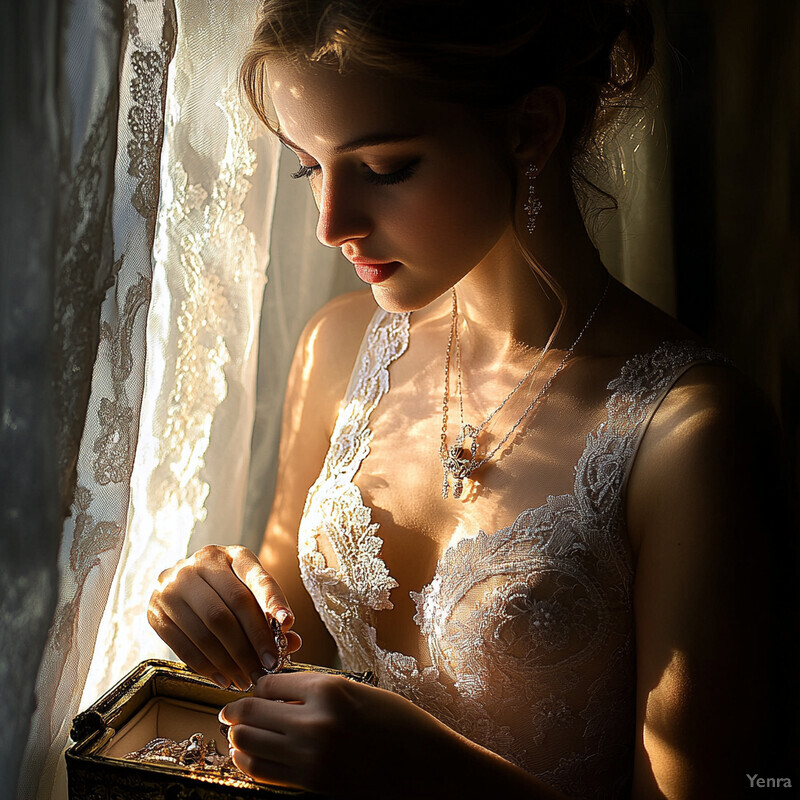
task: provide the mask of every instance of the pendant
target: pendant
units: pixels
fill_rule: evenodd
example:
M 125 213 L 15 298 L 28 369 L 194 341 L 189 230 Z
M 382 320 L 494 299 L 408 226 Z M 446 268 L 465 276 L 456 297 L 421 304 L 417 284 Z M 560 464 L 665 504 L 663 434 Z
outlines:
M 458 441 L 448 449 L 447 457 L 442 461 L 444 473 L 443 492 L 443 498 L 447 499 L 450 480 L 453 482 L 453 497 L 458 500 L 463 493 L 463 480 L 468 478 L 474 469 L 473 462 L 473 454 L 459 445 Z
M 447 455 L 442 461 L 444 473 L 443 490 L 442 495 L 445 500 L 448 496 L 449 484 L 452 479 L 454 500 L 462 497 L 464 480 L 469 479 L 472 473 L 480 465 L 477 456 L 477 437 L 481 431 L 471 425 L 464 423 L 452 446 L 447 451 Z M 470 447 L 466 448 L 467 440 L 471 440 Z

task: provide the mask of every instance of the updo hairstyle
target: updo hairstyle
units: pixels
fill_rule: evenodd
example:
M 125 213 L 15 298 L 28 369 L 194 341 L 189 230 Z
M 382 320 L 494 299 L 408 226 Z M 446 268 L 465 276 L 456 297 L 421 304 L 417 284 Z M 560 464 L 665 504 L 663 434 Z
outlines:
M 417 84 L 431 96 L 486 112 L 506 109 L 539 86 L 557 86 L 566 98 L 566 120 L 562 139 L 567 148 L 574 177 L 594 185 L 587 175 L 603 171 L 587 165 L 587 158 L 602 158 L 604 139 L 615 132 L 623 111 L 638 105 L 637 93 L 654 60 L 653 21 L 643 0 L 327 0 L 262 0 L 253 41 L 241 67 L 242 86 L 257 115 L 271 128 L 265 70 L 268 59 L 278 57 L 297 63 L 313 63 L 345 73 L 352 69 L 366 69 Z

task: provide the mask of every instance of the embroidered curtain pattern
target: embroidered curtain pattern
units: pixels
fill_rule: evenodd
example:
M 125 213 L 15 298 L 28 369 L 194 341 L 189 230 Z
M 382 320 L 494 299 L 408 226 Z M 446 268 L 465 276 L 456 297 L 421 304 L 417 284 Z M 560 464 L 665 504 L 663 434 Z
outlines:
M 118 13 L 105 2 L 74 4 L 62 56 L 82 66 L 71 75 L 70 114 L 92 97 L 85 141 L 75 168 L 62 179 L 69 214 L 56 238 L 66 264 L 54 313 L 56 338 L 63 352 L 56 418 L 66 415 L 65 436 L 82 436 L 70 517 L 64 527 L 59 558 L 60 593 L 36 685 L 37 705 L 20 774 L 19 797 L 66 797 L 64 753 L 72 718 L 143 658 L 168 655 L 146 623 L 146 605 L 159 571 L 207 541 L 234 543 L 241 539 L 248 483 L 259 507 L 268 508 L 272 488 L 251 476 L 251 441 L 268 474 L 277 446 L 282 391 L 294 344 L 307 317 L 334 294 L 357 283 L 353 275 L 334 269 L 341 256 L 314 242 L 314 203 L 304 184 L 287 180 L 293 158 L 283 165 L 276 142 L 261 129 L 239 94 L 236 75 L 243 51 L 252 36 L 255 2 L 198 5 L 186 0 L 130 0 Z M 270 254 L 284 277 L 277 280 L 271 318 L 262 320 L 262 300 Z M 89 384 L 75 375 L 80 358 L 91 381 L 91 398 L 83 411 L 66 389 L 88 396 Z M 82 61 L 85 39 L 98 41 L 93 63 Z M 273 210 L 279 193 L 284 215 L 279 232 L 273 229 Z M 262 349 L 256 412 L 259 336 L 270 343 Z
M 95 656 L 84 694 L 84 707 L 142 658 L 169 654 L 146 623 L 146 607 L 159 572 L 186 554 L 190 537 L 204 526 L 210 526 L 209 540 L 239 541 L 254 412 L 256 348 L 276 178 L 276 145 L 258 130 L 253 116 L 242 104 L 237 85 L 237 69 L 254 24 L 252 15 L 236 3 L 192 5 L 177 3 L 179 37 L 168 84 L 161 185 L 162 197 L 154 255 L 154 280 L 147 335 L 144 396 L 138 447 L 131 483 L 132 501 L 124 547 L 98 638 Z
M 37 705 L 20 774 L 20 796 L 34 796 L 38 784 L 46 797 L 50 786 L 64 770 L 61 754 L 91 658 L 99 620 L 123 542 L 143 383 L 144 334 L 152 280 L 152 253 L 159 193 L 159 176 L 167 69 L 175 47 L 175 14 L 171 0 L 160 2 L 80 2 L 62 8 L 63 31 L 61 72 L 67 84 L 61 94 L 60 122 L 73 128 L 63 131 L 62 145 L 71 151 L 62 172 L 54 302 L 54 393 L 57 422 L 64 420 L 59 443 L 70 441 L 82 427 L 83 432 L 74 473 L 69 473 L 69 451 L 64 443 L 59 449 L 62 487 L 74 474 L 75 486 L 71 511 L 64 524 L 59 555 L 59 591 L 57 604 L 36 683 Z M 89 391 L 88 406 L 80 400 Z
M 161 201 L 155 240 L 153 287 L 147 329 L 145 384 L 125 541 L 101 625 L 81 707 L 86 707 L 141 659 L 170 654 L 146 623 L 146 607 L 160 571 L 206 543 L 235 543 L 248 538 L 244 526 L 249 480 L 252 502 L 269 506 L 270 488 L 254 477 L 275 461 L 283 390 L 294 345 L 306 319 L 332 295 L 357 282 L 350 272 L 335 269 L 339 252 L 324 248 L 314 239 L 315 206 L 304 182 L 290 181 L 293 156 L 282 163 L 279 144 L 259 124 L 238 90 L 238 68 L 254 27 L 254 2 L 197 5 L 189 0 L 177 0 L 178 39 L 167 88 L 164 143 L 161 165 Z M 257 547 L 265 526 L 250 535 L 250 543 Z M 272 285 L 265 301 L 267 274 Z

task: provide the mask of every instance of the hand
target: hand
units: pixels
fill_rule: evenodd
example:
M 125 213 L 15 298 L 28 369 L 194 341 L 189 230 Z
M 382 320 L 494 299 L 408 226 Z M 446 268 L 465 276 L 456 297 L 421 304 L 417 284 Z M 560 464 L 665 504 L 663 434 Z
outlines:
M 294 615 L 278 584 L 263 568 L 257 557 L 251 551 L 239 546 L 224 547 L 211 545 L 203 548 L 193 555 L 160 574 L 158 587 L 151 597 L 147 620 L 158 634 L 189 667 L 224 687 L 234 684 L 244 690 L 277 663 L 276 646 L 267 616 L 277 619 L 286 633 L 289 653 L 297 651 L 302 643 L 300 637 L 290 629 L 294 622 Z
M 228 734 L 233 762 L 257 781 L 318 792 L 333 797 L 409 797 L 448 796 L 441 781 L 450 781 L 451 767 L 458 764 L 463 771 L 465 754 L 475 747 L 422 709 L 397 694 L 332 675 L 317 673 L 281 673 L 262 677 L 257 681 L 254 694 L 226 705 L 219 714 L 220 721 L 231 726 Z

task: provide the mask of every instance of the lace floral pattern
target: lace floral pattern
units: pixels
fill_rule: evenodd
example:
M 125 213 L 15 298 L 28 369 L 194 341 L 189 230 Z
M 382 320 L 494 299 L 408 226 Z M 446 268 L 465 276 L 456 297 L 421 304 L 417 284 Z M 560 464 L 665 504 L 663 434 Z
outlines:
M 159 47 L 155 48 L 144 41 L 140 33 L 138 8 L 134 3 L 128 2 L 124 11 L 129 36 L 136 49 L 131 56 L 132 77 L 130 87 L 132 106 L 127 114 L 131 137 L 127 145 L 129 175 L 137 179 L 137 185 L 131 197 L 131 205 L 148 222 L 151 238 L 154 232 L 159 193 L 159 165 L 164 132 L 163 119 L 163 106 L 167 67 L 173 57 L 176 37 L 176 28 L 174 6 L 164 3 L 163 33 Z
M 97 333 L 101 302 L 116 274 L 111 255 L 111 195 L 108 176 L 114 157 L 114 92 L 109 92 L 90 130 L 74 168 L 61 175 L 62 192 L 66 200 L 60 221 L 58 262 L 60 267 L 55 274 L 54 319 L 55 366 L 53 393 L 56 405 L 56 418 L 63 422 L 57 433 L 59 439 L 57 450 L 62 497 L 67 505 L 75 483 L 74 464 L 86 415 L 92 366 L 96 356 L 98 341 Z
M 697 361 L 717 360 L 716 354 L 685 342 L 665 343 L 652 353 L 630 359 L 608 388 L 607 417 L 589 436 L 576 468 L 573 494 L 549 497 L 541 507 L 524 510 L 511 525 L 490 535 L 483 531 L 448 548 L 440 559 L 433 578 L 419 593 L 411 592 L 424 651 L 415 656 L 384 650 L 376 643 L 375 611 L 391 608 L 390 592 L 398 586 L 380 556 L 382 541 L 352 478 L 370 450 L 370 414 L 388 388 L 388 366 L 407 349 L 409 317 L 379 313 L 371 326 L 360 367 L 335 428 L 321 475 L 308 494 L 299 540 L 300 571 L 317 608 L 338 645 L 345 668 L 374 670 L 381 685 L 404 695 L 464 735 L 506 757 L 576 798 L 613 797 L 624 788 L 631 771 L 634 714 L 633 571 L 621 514 L 625 477 L 637 444 L 640 425 L 682 371 Z M 322 540 L 336 558 L 329 562 L 320 548 Z
M 76 19 L 65 9 L 62 32 L 68 57 L 59 73 L 87 103 L 69 117 L 79 148 L 61 233 L 63 273 L 55 305 L 58 359 L 67 372 L 55 392 L 70 395 L 61 402 L 77 404 L 60 412 L 70 415 L 83 404 L 83 430 L 77 457 L 73 513 L 65 521 L 59 556 L 59 584 L 56 610 L 36 685 L 37 702 L 21 773 L 20 796 L 59 794 L 63 773 L 60 769 L 68 722 L 78 710 L 98 625 L 123 543 L 129 504 L 129 479 L 133 465 L 143 378 L 144 330 L 151 289 L 153 237 L 158 203 L 160 149 L 163 136 L 167 67 L 174 48 L 174 9 L 171 0 L 142 4 L 127 0 L 126 5 L 100 4 L 96 10 L 81 7 Z
M 329 452 L 324 463 L 322 473 L 309 492 L 303 520 L 318 520 L 322 525 L 317 529 L 304 524 L 299 550 L 301 569 L 308 580 L 325 586 L 330 598 L 339 597 L 344 604 L 357 592 L 362 602 L 370 611 L 392 608 L 389 593 L 398 586 L 380 557 L 382 541 L 376 534 L 378 525 L 371 522 L 371 511 L 362 504 L 359 490 L 352 484 L 353 476 L 368 453 L 371 434 L 368 426 L 369 416 L 389 386 L 388 365 L 405 351 L 408 343 L 408 321 L 406 315 L 397 315 L 371 331 L 356 383 L 348 400 L 338 417 Z M 316 550 L 316 534 L 323 531 L 327 534 L 337 560 L 337 567 L 327 567 L 323 555 Z M 335 534 L 330 536 L 330 526 L 334 526 Z
M 252 432 L 252 383 L 255 377 L 255 339 L 264 284 L 269 205 L 261 192 L 272 181 L 272 156 L 237 90 L 238 63 L 252 35 L 252 21 L 239 4 L 187 4 L 178 4 L 178 39 L 169 69 L 160 180 L 162 200 L 158 208 L 152 289 L 148 307 L 143 400 L 135 465 L 130 479 L 132 499 L 125 540 L 99 632 L 84 698 L 90 702 L 141 659 L 165 652 L 147 622 L 147 603 L 160 570 L 208 541 L 218 541 L 222 531 L 234 539 L 238 532 L 243 478 L 246 473 Z M 142 5 L 128 17 L 136 36 L 153 9 Z M 151 138 L 148 134 L 137 147 L 145 164 Z M 132 69 L 134 83 L 138 78 L 135 63 Z

